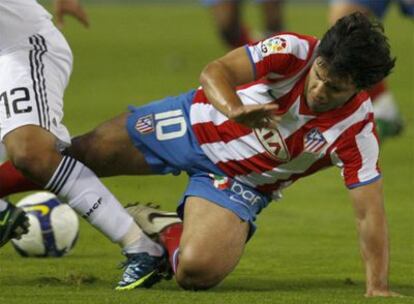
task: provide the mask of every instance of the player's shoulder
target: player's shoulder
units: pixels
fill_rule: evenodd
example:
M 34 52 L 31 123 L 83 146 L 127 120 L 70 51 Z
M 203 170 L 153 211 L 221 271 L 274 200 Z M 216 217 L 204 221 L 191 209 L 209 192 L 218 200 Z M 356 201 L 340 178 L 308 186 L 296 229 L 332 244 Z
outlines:
M 337 125 L 343 127 L 343 131 L 342 138 L 346 140 L 351 139 L 353 140 L 356 137 L 361 137 L 375 135 L 375 122 L 373 109 L 371 101 L 369 95 L 364 91 L 362 91 L 354 97 L 353 104 L 348 108 L 349 114 L 345 114 L 343 119 L 341 123 Z
M 292 32 L 281 32 L 277 34 L 261 41 L 258 46 L 259 46 L 264 57 L 265 56 L 275 54 L 289 54 L 303 60 L 307 59 L 315 48 L 318 43 L 318 39 L 315 37 Z

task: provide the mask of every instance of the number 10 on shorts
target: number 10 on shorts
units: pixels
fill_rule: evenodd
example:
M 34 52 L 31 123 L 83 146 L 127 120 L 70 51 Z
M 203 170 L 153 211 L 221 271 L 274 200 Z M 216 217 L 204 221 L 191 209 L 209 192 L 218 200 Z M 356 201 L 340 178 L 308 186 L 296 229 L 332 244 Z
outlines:
M 171 111 L 163 112 L 155 114 L 154 118 L 156 127 L 155 130 L 156 134 L 156 138 L 161 141 L 173 139 L 181 137 L 186 133 L 187 129 L 187 125 L 185 120 L 183 114 L 182 110 L 173 110 Z

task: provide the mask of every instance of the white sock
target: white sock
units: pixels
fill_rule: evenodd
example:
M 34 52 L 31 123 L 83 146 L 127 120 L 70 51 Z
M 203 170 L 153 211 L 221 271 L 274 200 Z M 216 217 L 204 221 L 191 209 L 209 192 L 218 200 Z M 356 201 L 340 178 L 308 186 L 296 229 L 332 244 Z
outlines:
M 399 113 L 397 105 L 395 100 L 391 92 L 387 91 L 378 96 L 373 103 L 374 115 L 374 117 L 378 119 L 382 119 L 387 121 L 391 121 L 398 120 L 399 118 Z
M 44 188 L 67 200 L 69 205 L 77 212 L 112 241 L 119 243 L 133 224 L 140 230 L 131 217 L 119 202 L 101 182 L 97 176 L 88 168 L 78 161 L 66 155 L 62 160 L 52 177 Z
M 123 250 L 124 254 L 131 254 L 135 253 L 146 252 L 152 256 L 160 256 L 164 253 L 164 249 L 158 244 L 153 241 L 146 235 L 143 232 L 137 225 L 132 225 L 126 235 L 122 238 L 121 243 Z

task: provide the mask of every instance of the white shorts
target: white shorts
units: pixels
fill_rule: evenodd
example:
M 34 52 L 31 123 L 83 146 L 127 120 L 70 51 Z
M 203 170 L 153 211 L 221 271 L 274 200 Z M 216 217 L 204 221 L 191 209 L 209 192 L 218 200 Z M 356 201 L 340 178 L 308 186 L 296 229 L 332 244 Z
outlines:
M 0 52 L 0 137 L 1 141 L 10 131 L 26 125 L 37 125 L 49 131 L 57 137 L 60 147 L 70 145 L 70 136 L 66 127 L 62 124 L 63 114 L 63 99 L 64 91 L 68 83 L 72 68 L 73 59 L 70 47 L 61 33 L 55 27 L 50 27 L 42 30 L 14 46 Z

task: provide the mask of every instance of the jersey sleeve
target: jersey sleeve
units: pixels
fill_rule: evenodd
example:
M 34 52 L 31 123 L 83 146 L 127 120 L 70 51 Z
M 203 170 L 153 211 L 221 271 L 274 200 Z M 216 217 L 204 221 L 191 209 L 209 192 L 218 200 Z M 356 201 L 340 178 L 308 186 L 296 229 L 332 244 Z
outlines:
M 306 64 L 318 41 L 315 37 L 301 35 L 290 33 L 285 33 L 268 38 L 252 45 L 245 46 L 252 62 L 255 72 L 255 78 L 256 80 L 273 74 L 280 77 L 293 75 L 302 69 Z
M 378 164 L 379 154 L 379 145 L 377 137 L 375 133 L 375 124 L 372 117 L 369 121 L 353 126 L 354 130 L 350 130 L 338 144 L 337 148 L 332 155 L 332 159 L 335 165 L 336 165 L 342 169 L 342 174 L 346 186 L 351 189 L 374 182 L 375 181 L 380 178 L 381 174 Z M 355 129 L 360 129 L 355 133 Z

